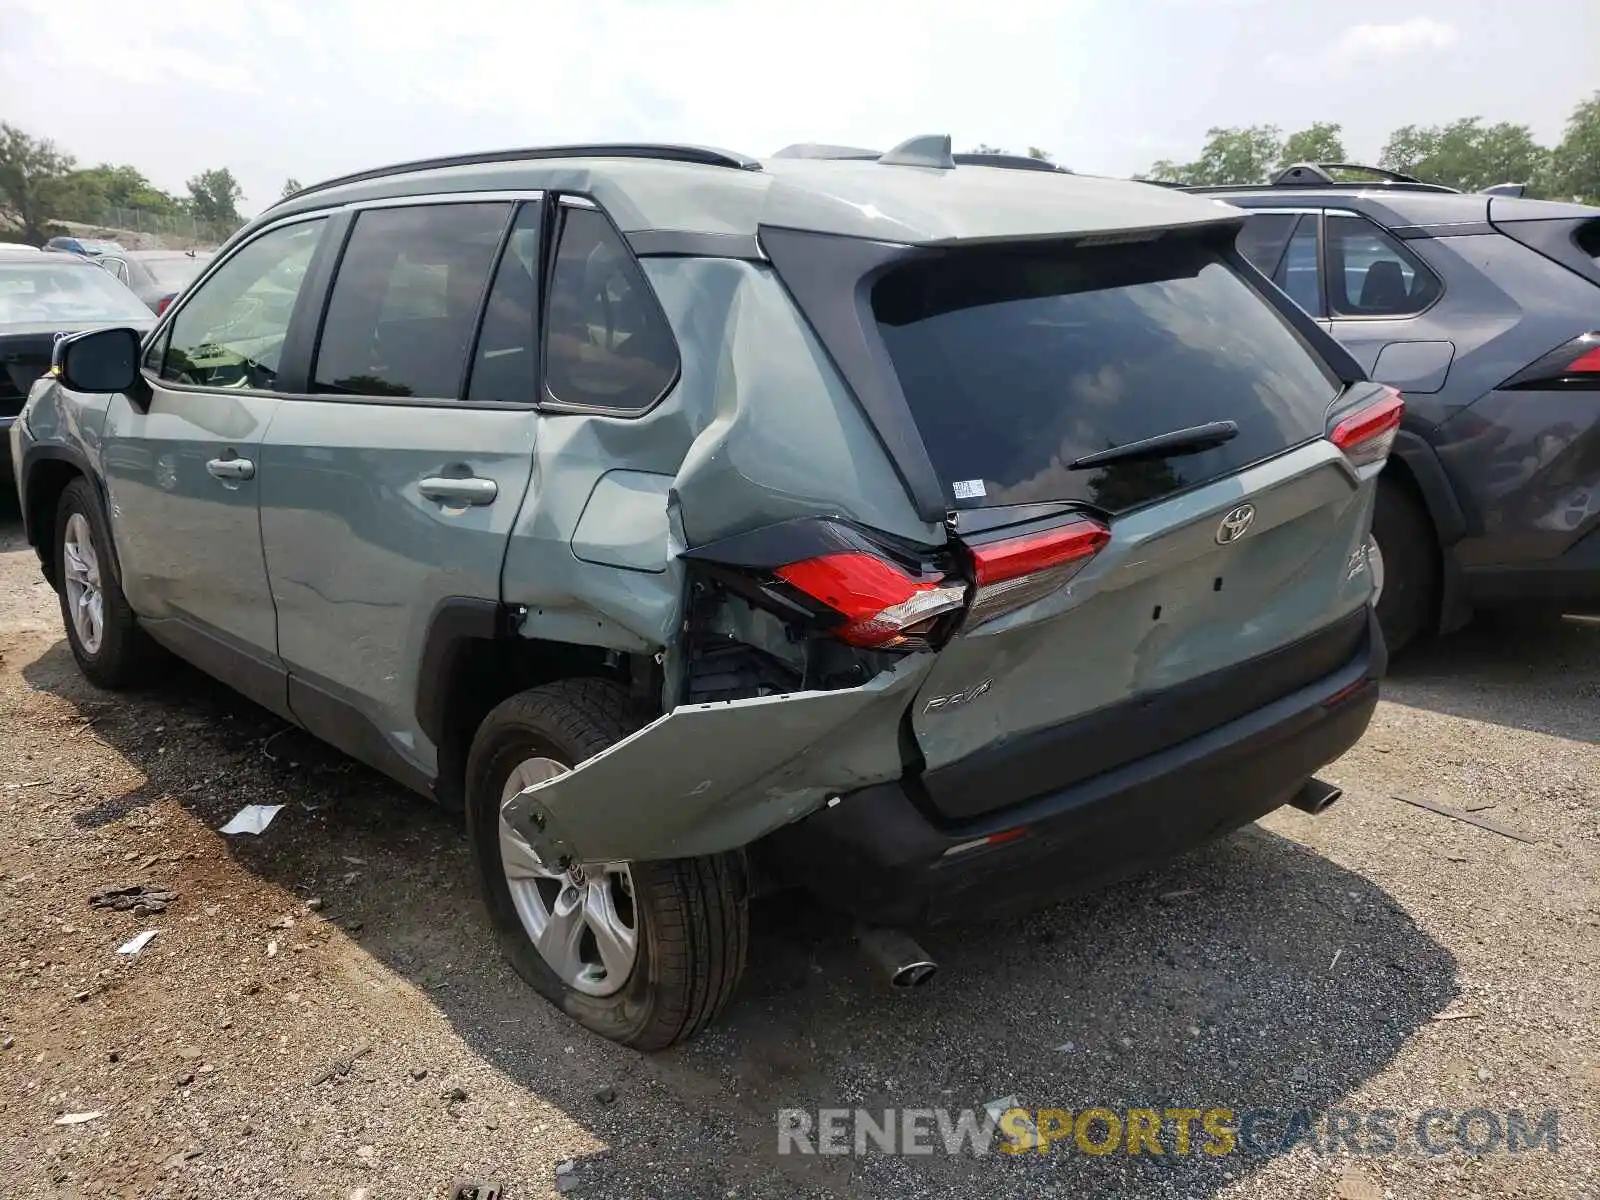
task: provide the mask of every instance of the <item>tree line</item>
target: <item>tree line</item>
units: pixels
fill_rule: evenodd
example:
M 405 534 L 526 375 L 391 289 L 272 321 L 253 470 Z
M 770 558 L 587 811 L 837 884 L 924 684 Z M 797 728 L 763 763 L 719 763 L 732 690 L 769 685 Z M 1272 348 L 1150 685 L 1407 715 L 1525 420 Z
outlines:
M 1490 124 L 1475 116 L 1436 126 L 1406 125 L 1392 131 L 1379 156 L 1376 166 L 1468 192 L 1503 183 L 1524 183 L 1528 197 L 1600 202 L 1600 91 L 1574 108 L 1561 141 L 1551 148 L 1539 145 L 1528 126 L 1505 122 Z M 1348 161 L 1339 123 L 1319 122 L 1286 137 L 1273 125 L 1210 129 L 1199 157 L 1191 162 L 1158 161 L 1137 178 L 1203 186 L 1269 182 L 1274 174 L 1295 162 L 1328 163 Z
M 36 137 L 9 123 L 0 122 L 0 222 L 12 228 L 0 232 L 38 246 L 62 230 L 55 222 L 108 223 L 129 210 L 143 215 L 154 229 L 192 223 L 199 235 L 220 241 L 244 223 L 237 206 L 243 198 L 242 188 L 226 166 L 202 171 L 186 182 L 187 195 L 177 196 L 156 187 L 133 165 L 104 163 L 84 168 L 49 139 Z

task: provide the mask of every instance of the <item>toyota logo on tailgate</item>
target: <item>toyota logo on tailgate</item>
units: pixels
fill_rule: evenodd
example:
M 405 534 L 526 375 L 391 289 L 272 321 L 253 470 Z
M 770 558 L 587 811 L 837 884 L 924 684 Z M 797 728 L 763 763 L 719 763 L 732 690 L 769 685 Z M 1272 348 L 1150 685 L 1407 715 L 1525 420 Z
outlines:
M 1252 525 L 1257 511 L 1252 504 L 1244 504 L 1233 509 L 1224 516 L 1216 532 L 1215 539 L 1218 544 L 1230 544 L 1242 538 Z

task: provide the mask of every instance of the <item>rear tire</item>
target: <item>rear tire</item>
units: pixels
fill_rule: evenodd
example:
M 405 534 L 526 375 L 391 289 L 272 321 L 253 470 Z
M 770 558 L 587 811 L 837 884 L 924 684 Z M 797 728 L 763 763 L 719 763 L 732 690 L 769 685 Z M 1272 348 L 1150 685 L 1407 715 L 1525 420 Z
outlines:
M 742 975 L 748 940 L 748 885 L 743 853 L 647 862 L 585 863 L 577 880 L 547 870 L 500 818 L 500 808 L 513 776 L 533 763 L 553 764 L 548 770 L 570 769 L 628 735 L 636 726 L 626 690 L 599 679 L 570 679 L 524 691 L 504 701 L 488 714 L 474 737 L 467 768 L 467 821 L 481 892 L 502 950 L 525 981 L 584 1026 L 614 1041 L 645 1051 L 660 1050 L 694 1036 L 722 1010 Z M 564 961 L 546 958 L 530 928 L 570 920 L 577 910 L 590 923 Z M 632 939 L 632 961 L 624 979 L 615 947 Z M 605 932 L 610 956 L 601 947 L 596 932 Z
M 1439 552 L 1431 521 L 1410 488 L 1396 480 L 1382 475 L 1379 480 L 1372 535 L 1381 556 L 1383 584 L 1375 609 L 1390 655 L 1397 655 L 1433 625 L 1438 606 Z
M 58 592 L 67 641 L 81 671 L 93 684 L 108 690 L 122 690 L 146 681 L 157 650 L 140 626 L 122 591 L 112 562 L 111 541 L 99 498 L 89 481 L 80 477 L 67 485 L 59 498 L 54 529 Z

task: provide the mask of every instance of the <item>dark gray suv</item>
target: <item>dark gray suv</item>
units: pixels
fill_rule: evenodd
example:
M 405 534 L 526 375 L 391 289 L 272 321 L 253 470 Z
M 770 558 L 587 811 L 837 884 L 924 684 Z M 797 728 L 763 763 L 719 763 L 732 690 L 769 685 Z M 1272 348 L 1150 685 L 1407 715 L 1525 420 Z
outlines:
M 1379 615 L 1391 653 L 1428 629 L 1456 629 L 1478 608 L 1514 604 L 1575 611 L 1600 608 L 1600 208 L 1501 194 L 1469 194 L 1368 167 L 1372 182 L 1336 182 L 1334 164 L 1302 164 L 1285 170 L 1272 185 L 1199 189 L 1252 212 L 1238 242 L 1242 253 L 1345 345 L 1373 380 L 1399 388 L 1407 398 L 1404 425 L 1381 481 L 1374 525 Z

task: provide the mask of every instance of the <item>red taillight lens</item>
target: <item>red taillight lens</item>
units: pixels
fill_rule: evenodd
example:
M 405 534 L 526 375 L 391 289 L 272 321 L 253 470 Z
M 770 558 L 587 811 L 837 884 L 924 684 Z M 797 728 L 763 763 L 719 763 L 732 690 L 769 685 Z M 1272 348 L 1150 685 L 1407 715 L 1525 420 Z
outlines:
M 1568 365 L 1567 372 L 1571 374 L 1588 374 L 1593 373 L 1600 374 L 1600 345 L 1582 354 Z
M 1378 400 L 1339 420 L 1329 434 L 1330 440 L 1343 451 L 1352 466 L 1361 467 L 1387 459 L 1400 427 L 1405 407 L 1400 392 L 1385 388 L 1385 394 Z
M 840 614 L 845 621 L 832 633 L 850 644 L 866 647 L 887 647 L 901 641 L 912 627 L 963 606 L 966 590 L 964 585 L 916 579 L 884 560 L 866 552 L 851 551 L 826 555 L 789 564 L 776 570 L 777 577 Z
M 163 315 L 175 297 L 170 295 L 159 298 L 155 312 L 157 316 Z
M 1032 602 L 1066 585 L 1111 538 L 1109 530 L 1097 521 L 1081 520 L 1042 532 L 970 547 L 977 587 L 968 618 L 969 625 L 988 620 Z
M 1504 389 L 1533 390 L 1575 390 L 1590 391 L 1600 388 L 1600 330 L 1582 335 L 1549 352 L 1500 385 Z

